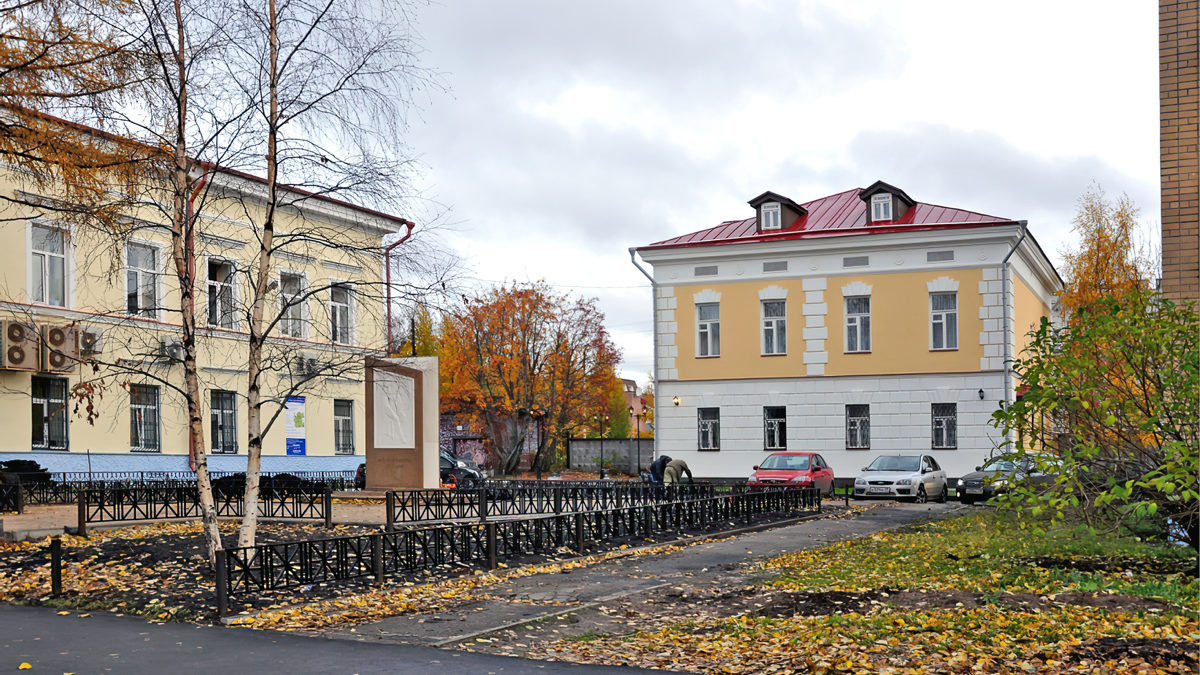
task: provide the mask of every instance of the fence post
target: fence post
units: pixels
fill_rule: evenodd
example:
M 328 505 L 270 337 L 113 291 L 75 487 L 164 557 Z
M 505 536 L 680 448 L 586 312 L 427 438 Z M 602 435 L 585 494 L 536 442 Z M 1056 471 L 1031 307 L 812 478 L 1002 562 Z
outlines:
M 652 536 L 653 528 L 653 521 L 651 509 L 650 505 L 643 505 L 642 508 L 644 523 L 644 528 L 647 539 Z
M 575 548 L 578 553 L 582 554 L 584 551 L 584 516 L 582 512 L 577 512 L 575 515 Z
M 62 591 L 61 566 L 62 562 L 62 544 L 60 536 L 56 536 L 51 539 L 50 545 L 51 561 L 51 570 L 52 596 L 57 597 L 61 595 Z
M 375 577 L 375 582 L 377 586 L 382 586 L 384 582 L 383 538 L 383 533 L 376 533 L 372 535 L 372 553 L 373 569 Z
M 817 512 L 818 514 L 822 513 L 822 504 L 823 498 L 819 488 L 816 488 L 817 492 L 816 498 L 817 502 Z
M 22 485 L 18 484 L 16 488 L 16 512 L 20 514 L 24 513 L 25 507 L 25 493 Z
M 328 528 L 333 528 L 333 512 L 332 489 L 330 485 L 326 484 L 323 496 L 324 515 L 325 527 Z
M 395 496 L 394 492 L 388 490 L 385 495 L 385 506 L 386 510 L 385 525 L 385 530 L 389 532 L 394 531 L 395 521 L 394 516 Z
M 554 499 L 554 512 L 557 516 L 562 513 L 562 489 L 553 489 Z
M 87 488 L 80 488 L 77 494 L 77 529 L 76 534 L 81 537 L 87 537 L 86 523 L 87 521 Z
M 228 576 L 226 551 L 223 549 L 216 550 L 216 568 L 215 572 L 216 580 L 216 598 L 218 619 L 224 618 L 228 613 Z
M 485 482 L 479 488 L 479 500 L 480 518 L 481 522 L 486 522 L 488 509 L 488 488 Z
M 487 566 L 488 570 L 495 570 L 497 567 L 497 545 L 496 538 L 497 532 L 496 530 L 497 526 L 495 522 L 491 522 L 485 524 L 486 546 L 486 552 Z

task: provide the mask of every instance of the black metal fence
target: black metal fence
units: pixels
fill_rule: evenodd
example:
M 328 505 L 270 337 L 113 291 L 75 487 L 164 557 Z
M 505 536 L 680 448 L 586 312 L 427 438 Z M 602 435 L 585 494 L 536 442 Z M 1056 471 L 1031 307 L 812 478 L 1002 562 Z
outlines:
M 78 526 L 80 533 L 85 533 L 88 523 L 106 523 L 127 521 L 201 518 L 202 512 L 198 489 L 194 486 L 85 488 L 77 491 Z M 258 517 L 286 519 L 323 519 L 326 525 L 332 525 L 332 491 L 327 488 L 298 488 L 266 490 L 261 493 L 257 506 Z M 241 490 L 213 489 L 213 496 L 218 517 L 241 517 L 245 514 L 243 494 Z
M 24 505 L 24 494 L 19 485 L 6 485 L 0 484 L 0 513 L 17 512 L 23 511 Z
M 499 481 L 486 483 L 477 488 L 452 490 L 409 490 L 389 491 L 386 495 L 387 530 L 392 530 L 397 524 L 512 516 L 558 514 L 565 512 L 590 511 L 638 506 L 665 501 L 692 500 L 713 497 L 716 493 L 711 485 L 678 485 L 664 486 L 639 483 L 618 483 L 598 481 L 552 483 L 548 482 Z
M 78 499 L 80 490 L 96 489 L 107 490 L 126 488 L 159 489 L 194 488 L 196 484 L 194 473 L 186 472 L 98 472 L 90 474 L 83 472 L 54 473 L 51 481 L 21 481 L 25 503 L 31 505 L 74 504 Z M 283 486 L 278 488 L 286 490 L 309 489 L 328 489 L 336 491 L 353 489 L 353 472 L 298 472 L 294 473 L 263 473 L 261 477 L 265 490 L 273 479 L 285 481 Z M 223 472 L 214 472 L 209 475 L 214 481 L 244 475 L 239 473 Z M 243 483 L 237 481 L 230 485 L 239 491 L 243 489 Z M 302 482 L 296 485 L 289 482 L 294 478 Z M 221 489 L 214 485 L 214 491 Z
M 590 544 L 623 537 L 648 537 L 665 532 L 677 533 L 706 528 L 711 524 L 756 515 L 820 510 L 820 494 L 815 488 L 740 493 L 683 500 L 670 500 L 625 507 L 505 520 L 452 524 L 308 541 L 285 542 L 224 550 L 217 569 L 218 609 L 224 615 L 230 597 L 319 583 L 372 577 L 381 584 L 387 575 L 430 569 L 449 564 L 481 564 L 494 569 L 500 559 L 527 554 L 550 553 L 566 546 L 582 553 Z

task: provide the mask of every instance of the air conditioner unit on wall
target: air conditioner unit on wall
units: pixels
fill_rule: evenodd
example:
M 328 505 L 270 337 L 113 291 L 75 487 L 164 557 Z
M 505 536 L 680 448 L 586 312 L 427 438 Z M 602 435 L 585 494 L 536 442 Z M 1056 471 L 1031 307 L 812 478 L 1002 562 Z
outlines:
M 97 327 L 90 327 L 80 331 L 79 345 L 81 355 L 88 356 L 99 354 L 103 352 L 103 333 L 101 329 Z
M 0 321 L 0 368 L 10 370 L 37 371 L 40 364 L 39 354 L 40 340 L 36 326 L 31 323 L 12 320 Z
M 321 372 L 321 365 L 317 357 L 306 355 L 297 356 L 297 370 L 299 374 L 306 375 L 315 375 Z
M 79 361 L 79 335 L 77 329 L 70 325 L 42 325 L 42 334 L 41 367 L 43 371 L 56 372 L 68 372 L 73 370 Z
M 165 338 L 160 340 L 159 351 L 159 356 L 164 359 L 174 362 L 181 362 L 183 359 L 183 347 L 181 343 L 175 340 Z

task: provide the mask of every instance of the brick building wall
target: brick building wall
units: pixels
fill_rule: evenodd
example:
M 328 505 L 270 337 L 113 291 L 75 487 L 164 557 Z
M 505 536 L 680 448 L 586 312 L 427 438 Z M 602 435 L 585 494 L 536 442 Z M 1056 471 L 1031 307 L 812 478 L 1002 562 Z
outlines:
M 1198 102 L 1200 95 L 1198 80 L 1198 35 L 1200 31 L 1200 0 L 1159 0 L 1160 51 L 1160 153 L 1162 232 L 1162 287 L 1164 294 L 1174 299 L 1200 299 L 1200 159 Z

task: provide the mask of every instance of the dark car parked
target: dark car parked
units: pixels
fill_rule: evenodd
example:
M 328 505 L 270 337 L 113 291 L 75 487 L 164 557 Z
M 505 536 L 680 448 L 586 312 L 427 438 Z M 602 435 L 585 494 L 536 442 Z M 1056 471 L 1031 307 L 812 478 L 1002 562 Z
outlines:
M 440 452 L 439 470 L 441 484 L 453 483 L 458 487 L 467 489 L 476 487 L 486 479 L 482 472 L 453 457 L 448 452 Z M 360 463 L 355 475 L 355 489 L 364 489 L 366 482 L 366 463 Z
M 1039 467 L 1035 456 L 1022 456 L 1015 458 L 1007 458 L 1001 457 L 992 459 L 982 466 L 977 466 L 975 471 L 965 475 L 958 481 L 957 492 L 960 502 L 967 504 L 985 501 L 997 495 L 1008 491 L 1013 483 L 1030 479 L 1036 481 L 1048 479 L 1047 467 Z

